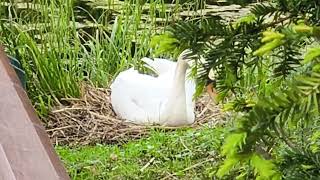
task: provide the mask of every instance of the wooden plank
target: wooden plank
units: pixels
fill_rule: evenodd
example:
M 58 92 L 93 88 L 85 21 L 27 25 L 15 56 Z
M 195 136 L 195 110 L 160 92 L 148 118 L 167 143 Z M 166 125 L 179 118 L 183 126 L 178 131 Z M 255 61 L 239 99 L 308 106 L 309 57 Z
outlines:
M 1 161 L 0 166 L 0 179 L 3 180 L 16 180 L 16 179 L 12 170 L 10 164 L 8 160 L 1 144 L 0 145 L 0 163 Z
M 2 47 L 0 45 L 0 142 L 3 152 L 0 159 L 0 163 L 3 169 L 11 169 L 14 175 L 15 179 L 20 180 L 68 180 L 69 178 L 49 139 L 34 110 L 13 69 L 10 65 L 7 57 L 4 52 Z M 6 161 L 2 160 L 1 159 L 4 159 L 4 154 Z

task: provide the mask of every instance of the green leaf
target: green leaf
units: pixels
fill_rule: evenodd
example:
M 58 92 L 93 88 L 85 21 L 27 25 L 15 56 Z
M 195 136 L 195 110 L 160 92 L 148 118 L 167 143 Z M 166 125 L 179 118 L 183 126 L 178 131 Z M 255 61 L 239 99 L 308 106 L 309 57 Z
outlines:
M 236 177 L 236 180 L 245 180 L 246 178 L 245 177 L 249 174 L 246 172 L 241 172 L 241 174 Z
M 235 28 L 239 27 L 241 23 L 245 23 L 247 24 L 252 23 L 256 20 L 256 16 L 255 15 L 251 13 L 252 14 L 249 14 L 245 16 L 240 18 L 234 23 L 233 27 Z
M 320 47 L 315 47 L 317 48 L 313 48 L 309 50 L 306 54 L 302 63 L 306 64 L 308 63 L 319 56 L 320 56 Z
M 280 174 L 277 170 L 276 166 L 273 164 L 271 160 L 266 160 L 259 155 L 255 153 L 251 156 L 250 161 L 252 166 L 254 167 L 255 173 L 257 176 L 256 180 L 257 179 L 272 179 L 276 180 L 281 179 L 281 175 Z
M 312 33 L 313 28 L 304 24 L 301 24 L 294 26 L 293 29 L 295 31 L 298 33 L 308 33 L 306 34 Z
M 239 164 L 240 158 L 239 156 L 229 156 L 231 157 L 227 157 L 224 162 L 223 165 L 221 165 L 217 173 L 217 176 L 221 178 L 222 177 L 228 173 L 238 162 Z
M 152 38 L 150 44 L 151 48 L 155 49 L 155 54 L 156 56 L 167 52 L 175 52 L 177 49 L 177 45 L 176 45 L 179 41 L 175 38 L 173 37 L 169 34 L 163 34 L 161 35 L 157 35 Z
M 320 145 L 319 147 L 320 143 L 320 131 L 316 131 L 316 133 L 315 131 L 309 139 L 310 143 L 311 142 L 310 148 L 313 153 L 316 153 L 320 151 Z
M 258 56 L 262 56 L 267 53 L 271 51 L 282 44 L 283 44 L 283 41 L 280 39 L 275 39 L 272 41 L 267 43 L 254 52 L 253 55 Z
M 270 31 L 267 31 L 263 32 L 264 39 L 263 37 L 261 41 L 262 43 L 267 42 L 277 39 L 282 39 L 286 36 L 284 34 L 277 32 Z
M 237 150 L 242 148 L 242 146 L 245 142 L 247 135 L 247 133 L 246 132 L 242 132 L 240 133 L 233 133 L 228 136 L 225 141 L 225 143 L 222 147 L 222 154 L 225 155 L 231 155 L 236 154 Z

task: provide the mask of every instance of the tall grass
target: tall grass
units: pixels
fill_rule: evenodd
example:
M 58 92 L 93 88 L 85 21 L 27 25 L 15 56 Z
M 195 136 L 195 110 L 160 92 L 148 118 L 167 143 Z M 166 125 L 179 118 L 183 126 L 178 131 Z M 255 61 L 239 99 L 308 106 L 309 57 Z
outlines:
M 29 3 L 24 10 L 18 7 L 21 3 L 14 3 L 10 1 L 9 6 L 0 6 L 2 16 L 0 22 L 0 43 L 4 44 L 7 48 L 7 52 L 21 61 L 27 76 L 27 89 L 28 93 L 40 115 L 46 115 L 52 104 L 59 103 L 61 98 L 68 97 L 79 97 L 81 94 L 81 83 L 86 82 L 102 87 L 107 87 L 110 83 L 116 74 L 130 66 L 140 67 L 139 59 L 144 56 L 150 54 L 149 42 L 153 34 L 163 31 L 165 26 L 173 19 L 177 18 L 176 12 L 181 7 L 177 0 L 175 6 L 167 6 L 163 0 L 152 0 L 148 3 L 141 1 L 125 0 L 120 7 L 113 5 L 121 2 L 116 0 L 102 1 L 92 1 L 93 6 L 96 4 L 105 6 L 103 11 L 98 18 L 94 17 L 89 10 L 75 6 L 80 1 L 66 0 L 57 0 L 53 1 L 39 0 L 34 3 Z M 76 15 L 79 11 L 87 16 L 93 23 L 89 26 L 94 27 L 92 32 L 85 31 L 78 21 L 79 17 Z M 119 12 L 115 17 L 110 19 L 108 15 L 113 11 Z M 157 17 L 162 17 L 167 20 L 161 23 L 157 22 Z M 173 8 L 172 12 L 168 14 L 168 8 Z M 95 12 L 94 7 L 90 11 Z
M 69 0 L 64 3 L 54 2 L 49 3 L 45 1 L 41 2 L 37 7 L 38 15 L 31 14 L 29 18 L 20 17 L 15 8 L 11 8 L 11 15 L 12 19 L 2 20 L 1 27 L 3 33 L 2 40 L 8 49 L 9 53 L 19 59 L 22 63 L 26 72 L 28 81 L 27 84 L 29 95 L 41 112 L 40 114 L 45 114 L 47 109 L 46 107 L 51 104 L 52 100 L 57 102 L 61 97 L 78 96 L 81 94 L 77 83 L 84 77 L 78 76 L 80 68 L 77 68 L 80 62 L 77 58 L 82 54 L 81 50 L 80 41 L 78 40 L 75 26 L 70 25 L 70 19 L 74 20 L 72 9 L 72 1 Z M 30 8 L 36 8 L 36 4 L 30 4 Z M 25 19 L 31 19 L 31 22 L 26 22 Z

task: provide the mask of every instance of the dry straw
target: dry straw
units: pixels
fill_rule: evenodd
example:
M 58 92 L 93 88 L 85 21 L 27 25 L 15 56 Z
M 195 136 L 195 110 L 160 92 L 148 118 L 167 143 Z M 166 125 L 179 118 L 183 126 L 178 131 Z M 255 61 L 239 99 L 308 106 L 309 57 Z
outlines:
M 96 88 L 89 86 L 84 86 L 83 91 L 83 97 L 78 99 L 73 98 L 63 99 L 63 104 L 55 108 L 51 112 L 48 119 L 46 121 L 46 128 L 49 135 L 54 144 L 83 145 L 99 143 L 122 143 L 134 139 L 138 139 L 148 134 L 150 129 L 159 128 L 169 132 L 179 128 L 175 127 L 171 127 L 151 126 L 147 127 L 125 122 L 117 116 L 112 109 L 110 98 L 110 89 Z M 207 125 L 214 126 L 222 123 L 225 121 L 220 112 L 220 108 L 212 103 L 209 96 L 201 96 L 196 102 L 196 122 L 188 127 L 196 128 L 203 127 L 203 125 Z

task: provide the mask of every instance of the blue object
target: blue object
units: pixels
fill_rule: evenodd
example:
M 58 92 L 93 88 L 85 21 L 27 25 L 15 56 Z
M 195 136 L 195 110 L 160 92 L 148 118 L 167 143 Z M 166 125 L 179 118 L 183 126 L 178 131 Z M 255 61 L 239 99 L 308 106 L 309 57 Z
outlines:
M 19 61 L 16 59 L 10 56 L 8 56 L 8 57 L 10 61 L 11 66 L 13 67 L 20 81 L 23 88 L 26 89 L 26 80 L 25 71 L 22 70 L 22 67 Z

